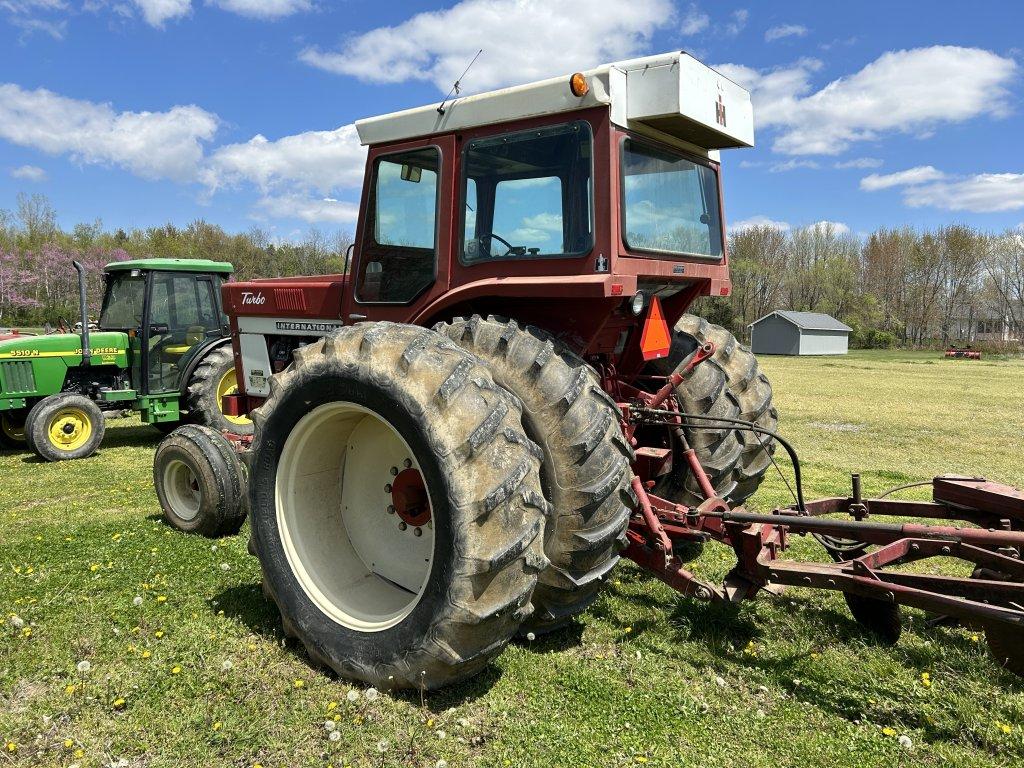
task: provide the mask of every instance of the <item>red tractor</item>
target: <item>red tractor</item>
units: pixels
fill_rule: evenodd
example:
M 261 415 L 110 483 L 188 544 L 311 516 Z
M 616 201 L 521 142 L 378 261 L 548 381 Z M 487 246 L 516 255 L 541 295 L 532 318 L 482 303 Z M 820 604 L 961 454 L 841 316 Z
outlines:
M 280 610 L 286 632 L 303 643 L 311 658 L 350 678 L 385 687 L 434 688 L 476 674 L 517 634 L 551 632 L 588 608 L 622 553 L 686 594 L 705 600 L 739 600 L 789 583 L 844 590 L 857 618 L 890 640 L 899 635 L 899 602 L 995 628 L 996 649 L 1013 648 L 1023 618 L 1024 570 L 1011 553 L 1024 545 L 1024 500 L 1012 490 L 972 481 L 946 480 L 953 503 L 941 497 L 919 509 L 859 497 L 804 503 L 774 515 L 750 515 L 739 506 L 757 489 L 779 443 L 771 388 L 751 352 L 724 329 L 686 312 L 698 297 L 730 294 L 718 149 L 753 145 L 752 110 L 747 92 L 686 54 L 671 53 L 358 122 L 359 136 L 369 148 L 355 244 L 344 275 L 252 281 L 224 286 L 240 392 L 225 398 L 226 413 L 253 416 L 255 437 L 229 436 L 246 460 L 243 474 L 226 439 L 209 429 L 184 426 L 160 444 L 154 465 L 158 495 L 172 524 L 211 535 L 236 530 L 248 506 L 251 550 L 261 561 L 265 590 Z M 882 567 L 939 553 L 934 536 L 995 577 L 993 581 L 939 580 L 883 571 Z M 712 538 L 734 547 L 739 562 L 723 586 L 704 582 L 685 569 L 680 548 Z M 876 524 L 864 519 L 877 513 L 999 521 L 995 532 Z M 824 565 L 777 561 L 790 533 L 815 532 L 837 562 Z M 977 501 L 985 494 L 1004 501 L 996 512 Z M 853 515 L 853 522 L 820 518 L 836 512 Z M 1020 664 L 1017 650 L 997 652 Z

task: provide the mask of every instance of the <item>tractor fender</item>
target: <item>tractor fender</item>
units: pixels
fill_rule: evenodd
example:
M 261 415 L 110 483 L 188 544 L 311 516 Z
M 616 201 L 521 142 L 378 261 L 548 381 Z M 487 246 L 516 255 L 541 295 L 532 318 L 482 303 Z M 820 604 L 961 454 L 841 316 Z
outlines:
M 195 370 L 202 362 L 209 353 L 218 348 L 230 344 L 231 340 L 231 336 L 225 336 L 218 339 L 211 339 L 197 346 L 191 353 L 188 361 L 185 367 L 182 371 L 179 383 L 180 394 L 183 403 L 187 393 L 189 383 Z

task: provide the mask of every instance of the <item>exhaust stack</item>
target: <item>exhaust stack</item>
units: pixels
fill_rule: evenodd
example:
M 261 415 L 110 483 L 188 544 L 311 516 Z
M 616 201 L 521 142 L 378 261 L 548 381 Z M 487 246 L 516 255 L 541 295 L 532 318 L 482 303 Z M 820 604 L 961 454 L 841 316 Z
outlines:
M 91 352 L 89 338 L 89 327 L 87 307 L 87 298 L 85 268 L 79 261 L 74 260 L 73 265 L 78 274 L 80 309 L 81 333 L 82 365 L 88 367 L 91 363 Z

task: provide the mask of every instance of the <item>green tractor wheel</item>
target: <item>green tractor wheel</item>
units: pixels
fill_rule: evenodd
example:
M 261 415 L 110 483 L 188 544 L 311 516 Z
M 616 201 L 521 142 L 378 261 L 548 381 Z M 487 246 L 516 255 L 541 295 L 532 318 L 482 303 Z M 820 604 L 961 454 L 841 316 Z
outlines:
M 24 425 L 25 421 L 25 412 L 5 412 L 0 415 L 0 446 L 11 449 L 23 449 L 27 444 Z
M 28 447 L 40 457 L 50 462 L 85 458 L 92 455 L 102 442 L 105 430 L 103 415 L 96 403 L 79 394 L 63 393 L 45 398 L 36 404 L 30 411 L 26 420 L 25 431 Z

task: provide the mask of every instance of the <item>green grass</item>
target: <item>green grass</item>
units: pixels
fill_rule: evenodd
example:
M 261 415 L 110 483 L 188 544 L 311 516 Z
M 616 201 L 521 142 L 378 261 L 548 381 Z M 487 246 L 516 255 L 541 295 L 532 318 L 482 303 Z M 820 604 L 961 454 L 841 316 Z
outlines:
M 840 596 L 799 590 L 727 610 L 688 601 L 625 562 L 575 629 L 530 643 L 514 644 L 483 674 L 467 684 L 425 696 L 382 694 L 376 698 L 310 667 L 302 653 L 283 639 L 277 616 L 260 594 L 258 563 L 245 552 L 247 533 L 215 543 L 173 532 L 161 522 L 151 483 L 151 455 L 160 436 L 134 420 L 111 421 L 103 451 L 87 461 L 44 465 L 18 453 L 0 454 L 0 743 L 3 765 L 156 766 L 433 766 L 441 759 L 451 766 L 806 766 L 1019 765 L 1024 758 L 1024 685 L 989 661 L 983 639 L 964 629 L 929 628 L 920 613 L 908 611 L 904 636 L 895 648 L 877 647 L 850 619 Z M 935 353 L 872 352 L 827 359 L 765 358 L 764 365 L 775 387 L 782 428 L 801 453 L 809 496 L 846 491 L 850 470 L 861 470 L 868 492 L 942 472 L 981 473 L 1024 486 L 1022 433 L 1024 360 L 944 361 Z M 764 510 L 788 500 L 779 477 L 770 477 L 752 504 Z M 715 546 L 697 564 L 698 573 L 721 575 L 729 566 L 728 551 Z M 335 715 L 342 739 L 330 742 L 323 722 Z M 812 555 L 811 541 L 799 540 L 796 556 Z M 20 630 L 7 620 L 13 613 L 26 622 Z M 913 740 L 909 751 L 897 742 L 901 733 Z

